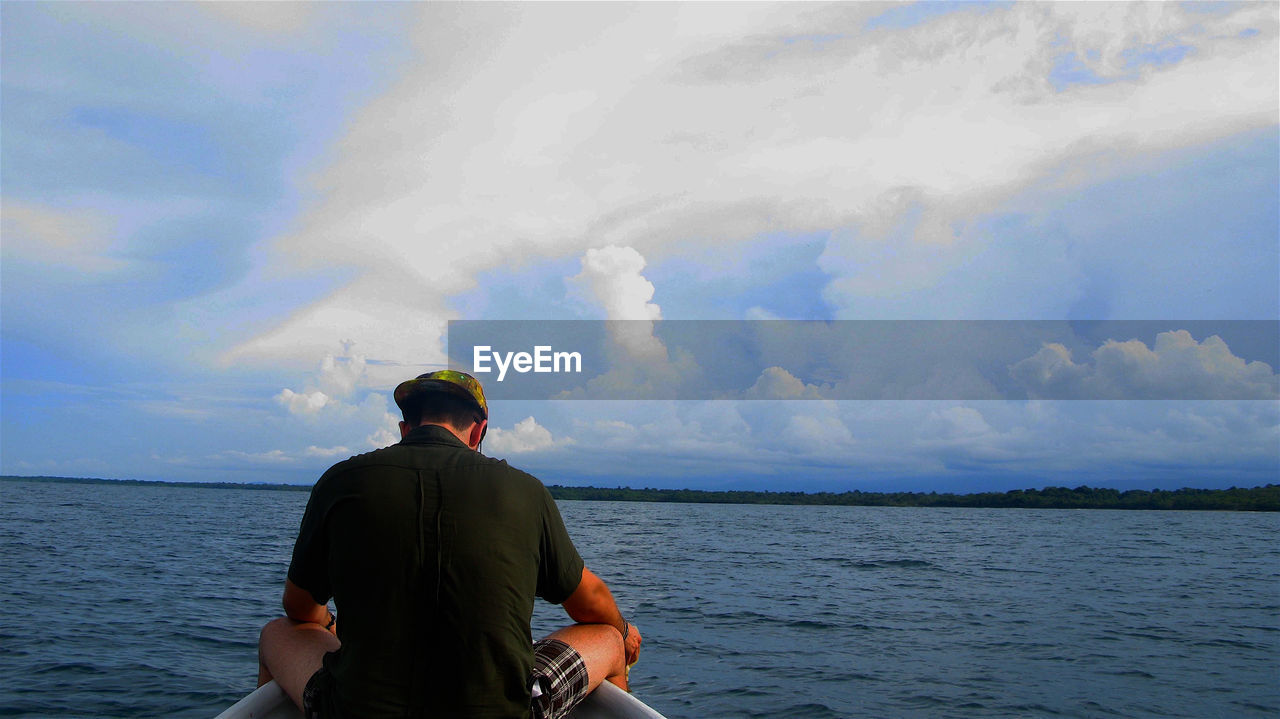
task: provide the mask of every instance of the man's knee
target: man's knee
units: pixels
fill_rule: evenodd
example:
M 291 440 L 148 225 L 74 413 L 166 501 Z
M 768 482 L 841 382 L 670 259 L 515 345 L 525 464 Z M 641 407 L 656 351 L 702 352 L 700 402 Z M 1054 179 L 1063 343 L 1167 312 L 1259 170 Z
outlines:
M 329 635 L 317 640 L 313 635 L 321 632 L 298 632 L 304 623 L 285 617 L 277 617 L 266 624 L 260 632 L 258 650 L 260 664 L 269 667 L 282 657 L 296 653 L 299 649 L 316 641 L 331 640 L 336 646 L 336 640 Z
M 549 637 L 563 641 L 575 649 L 582 657 L 589 669 L 593 687 L 606 677 L 622 673 L 625 668 L 625 650 L 620 632 L 614 627 L 602 624 L 577 624 L 557 630 Z
M 259 639 L 259 648 L 271 641 L 282 633 L 290 629 L 298 623 L 283 616 L 270 621 L 261 629 Z
M 625 660 L 625 642 L 621 634 L 617 629 L 611 625 L 605 625 L 608 629 L 608 643 L 610 647 L 610 652 L 616 655 L 623 660 Z
M 591 641 L 597 643 L 604 655 L 610 658 L 610 673 L 614 673 L 613 661 L 615 657 L 617 661 L 616 669 L 621 670 L 625 661 L 625 644 L 621 634 L 616 627 L 609 625 L 592 624 L 594 625 L 578 625 L 592 630 Z
M 259 652 L 260 662 L 265 672 L 260 672 L 260 680 L 266 677 L 274 678 L 299 706 L 306 683 L 322 665 L 325 654 L 339 649 L 340 643 L 336 637 L 318 625 L 299 622 L 281 617 L 266 624 L 260 632 Z

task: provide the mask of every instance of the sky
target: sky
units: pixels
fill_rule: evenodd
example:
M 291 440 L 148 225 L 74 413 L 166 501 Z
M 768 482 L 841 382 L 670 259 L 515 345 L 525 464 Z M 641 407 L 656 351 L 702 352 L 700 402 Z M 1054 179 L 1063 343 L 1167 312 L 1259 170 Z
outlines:
M 1120 366 L 1126 382 L 1209 389 L 1185 399 L 954 399 L 938 393 L 887 399 L 805 399 L 823 379 L 804 375 L 807 347 L 791 346 L 753 384 L 758 399 L 494 400 L 485 450 L 553 484 L 821 491 L 984 491 L 1057 485 L 1153 488 L 1254 486 L 1280 480 L 1280 414 L 1274 346 L 1204 330 L 1206 320 L 1280 321 L 1280 5 L 1273 3 L 255 3 L 3 3 L 0 14 L 0 474 L 309 484 L 334 461 L 398 441 L 395 383 L 447 364 L 449 320 L 887 320 L 956 320 L 1159 321 L 1162 330 L 1081 349 L 1047 342 L 1017 371 L 1096 378 Z M 662 355 L 664 373 L 715 373 L 647 333 L 624 350 Z M 625 381 L 663 382 L 638 359 Z M 1245 400 L 1215 387 L 1261 386 Z

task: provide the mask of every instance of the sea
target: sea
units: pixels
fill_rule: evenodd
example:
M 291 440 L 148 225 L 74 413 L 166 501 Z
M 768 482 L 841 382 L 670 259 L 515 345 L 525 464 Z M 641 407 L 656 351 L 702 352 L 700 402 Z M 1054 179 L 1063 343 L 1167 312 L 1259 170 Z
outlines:
M 1277 717 L 1280 706 L 1280 513 L 835 507 L 561 501 L 561 513 L 589 567 L 606 580 L 645 641 L 630 681 L 635 695 L 669 717 Z M 0 481 L 0 715 L 34 717 L 212 717 L 255 687 L 258 628 L 277 614 L 291 548 L 307 497 L 305 492 L 153 486 Z M 534 633 L 546 634 L 567 621 L 560 608 L 543 604 L 534 612 Z

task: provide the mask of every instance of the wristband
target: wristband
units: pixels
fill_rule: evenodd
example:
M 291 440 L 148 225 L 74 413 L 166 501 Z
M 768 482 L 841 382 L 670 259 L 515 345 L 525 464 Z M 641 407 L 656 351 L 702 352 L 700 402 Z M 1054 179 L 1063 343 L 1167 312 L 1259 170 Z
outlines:
M 629 634 L 629 629 L 630 625 L 620 611 L 619 613 L 620 617 L 624 626 L 622 633 L 622 638 L 624 642 L 625 642 Z

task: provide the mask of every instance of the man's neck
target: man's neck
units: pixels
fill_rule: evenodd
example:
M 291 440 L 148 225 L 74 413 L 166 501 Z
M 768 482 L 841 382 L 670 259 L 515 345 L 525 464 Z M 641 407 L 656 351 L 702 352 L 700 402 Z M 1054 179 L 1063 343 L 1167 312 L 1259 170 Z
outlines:
M 424 422 L 418 427 L 434 426 L 439 427 L 449 432 L 459 439 L 463 444 L 473 449 L 468 443 L 471 428 L 461 429 L 456 428 L 450 424 L 441 422 Z

